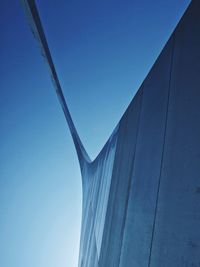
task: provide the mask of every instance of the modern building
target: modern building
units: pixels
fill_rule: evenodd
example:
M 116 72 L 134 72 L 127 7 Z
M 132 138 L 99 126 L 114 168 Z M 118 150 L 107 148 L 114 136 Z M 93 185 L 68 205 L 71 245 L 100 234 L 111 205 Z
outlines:
M 200 267 L 200 0 L 193 0 L 155 63 L 102 150 L 94 161 L 90 160 L 81 142 L 73 123 L 62 93 L 34 1 L 24 1 L 35 34 L 39 40 L 41 47 L 49 65 L 59 99 L 61 103 L 73 137 L 81 167 L 83 192 L 82 223 L 79 262 L 79 267 Z

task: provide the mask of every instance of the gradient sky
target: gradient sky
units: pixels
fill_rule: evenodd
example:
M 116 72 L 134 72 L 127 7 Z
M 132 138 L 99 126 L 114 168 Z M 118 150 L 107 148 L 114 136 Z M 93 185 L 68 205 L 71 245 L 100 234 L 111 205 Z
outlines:
M 30 31 L 25 15 L 18 1 L 8 0 L 2 0 L 0 12 L 1 39 L 0 46 L 0 136 L 0 267 L 76 267 L 78 261 L 81 215 L 81 202 L 82 198 L 80 170 L 74 147 L 63 114 L 56 97 L 47 68 L 41 55 L 38 45 Z M 37 4 L 52 55 L 69 108 L 81 138 L 91 158 L 96 156 L 108 138 L 143 80 L 147 74 L 188 4 L 190 0 L 129 0 L 117 1 L 103 0 L 99 1 L 89 0 L 82 1 L 78 0 L 52 0 L 46 1 L 38 0 Z

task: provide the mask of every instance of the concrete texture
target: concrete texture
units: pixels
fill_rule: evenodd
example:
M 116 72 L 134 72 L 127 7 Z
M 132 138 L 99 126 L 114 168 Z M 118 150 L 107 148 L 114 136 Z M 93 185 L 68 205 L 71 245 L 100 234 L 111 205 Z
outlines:
M 89 194 L 85 192 L 87 196 L 87 203 L 82 204 L 85 208 L 94 202 L 102 209 L 97 212 L 96 208 L 87 216 L 83 207 L 83 227 L 94 227 L 93 233 L 96 240 L 97 251 L 92 253 L 97 254 L 98 263 L 93 264 L 92 257 L 88 258 L 86 250 L 80 250 L 80 261 L 79 266 L 122 267 L 167 267 L 171 266 L 178 267 L 200 267 L 200 137 L 200 5 L 200 1 L 193 1 L 170 38 L 162 52 L 120 121 L 114 139 L 112 135 L 108 142 L 112 150 L 113 168 L 109 177 L 109 196 L 103 203 L 101 196 L 107 188 L 96 193 L 100 188 L 100 180 L 108 179 L 105 174 L 107 167 L 102 159 L 108 158 L 110 151 L 108 143 L 92 164 L 87 164 L 88 171 L 83 173 L 83 179 L 95 185 Z M 97 238 L 95 223 L 91 220 L 89 225 L 84 219 L 85 217 L 92 216 L 93 221 L 101 219 L 101 211 L 106 209 L 106 219 L 98 221 L 104 231 L 101 239 Z M 86 232 L 81 239 L 81 244 L 89 240 L 92 233 Z M 95 169 L 97 165 L 98 172 L 90 173 L 90 168 Z M 110 143 L 116 144 L 111 147 Z

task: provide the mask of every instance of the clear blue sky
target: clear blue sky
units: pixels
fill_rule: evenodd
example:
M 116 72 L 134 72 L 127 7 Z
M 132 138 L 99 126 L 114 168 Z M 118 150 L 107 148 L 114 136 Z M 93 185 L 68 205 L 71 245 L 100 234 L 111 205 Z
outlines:
M 81 214 L 81 180 L 78 162 L 75 151 L 63 114 L 56 97 L 47 68 L 41 56 L 38 46 L 31 33 L 22 9 L 18 1 L 8 0 L 2 0 L 0 12 L 1 39 L 0 46 L 0 166 L 0 267 L 77 267 L 78 256 Z M 75 124 L 89 154 L 93 158 L 97 155 L 107 139 L 154 62 L 188 4 L 190 0 L 134 0 L 116 1 L 104 0 L 100 1 L 88 0 L 83 1 L 67 0 L 51 0 L 47 1 L 37 0 L 38 7 L 60 81 Z

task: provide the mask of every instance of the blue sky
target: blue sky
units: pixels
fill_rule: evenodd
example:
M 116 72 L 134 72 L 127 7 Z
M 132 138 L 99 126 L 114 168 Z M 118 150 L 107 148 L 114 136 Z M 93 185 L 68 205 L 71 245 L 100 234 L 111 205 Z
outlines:
M 1 57 L 0 70 L 1 74 L 0 85 L 0 123 L 1 127 L 0 152 L 0 266 L 7 267 L 77 267 L 80 232 L 81 212 L 81 180 L 78 162 L 73 144 L 63 114 L 56 97 L 47 68 L 41 55 L 38 46 L 31 33 L 22 9 L 18 1 L 2 0 L 0 14 L 1 39 L 0 48 Z M 38 0 L 37 3 L 46 35 L 65 97 L 81 138 L 91 158 L 96 156 L 109 136 L 154 62 L 188 4 L 189 0 L 156 0 L 94 1 L 90 0 L 82 1 L 51 0 L 47 1 Z

